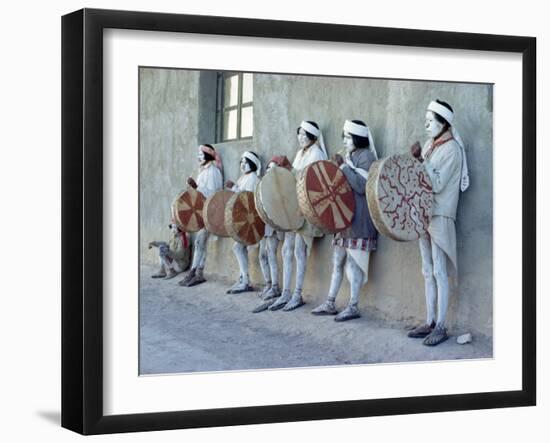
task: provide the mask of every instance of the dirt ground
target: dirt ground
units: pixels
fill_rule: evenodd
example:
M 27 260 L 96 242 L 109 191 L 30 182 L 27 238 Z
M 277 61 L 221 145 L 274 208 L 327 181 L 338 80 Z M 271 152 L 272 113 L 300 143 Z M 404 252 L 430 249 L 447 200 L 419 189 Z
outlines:
M 304 298 L 307 304 L 291 312 L 270 311 L 254 314 L 250 312 L 262 302 L 257 292 L 229 295 L 224 292 L 233 283 L 207 276 L 208 282 L 188 289 L 177 285 L 182 276 L 169 280 L 150 279 L 150 275 L 156 270 L 152 267 L 142 265 L 140 287 L 140 374 L 149 374 L 277 368 L 392 362 L 492 358 L 492 339 L 476 336 L 470 344 L 458 345 L 455 336 L 468 331 L 449 331 L 451 338 L 437 347 L 424 346 L 421 339 L 409 339 L 405 334 L 412 325 L 382 321 L 369 312 L 363 312 L 361 318 L 342 323 L 335 322 L 332 316 L 318 317 L 309 313 L 315 306 L 308 302 L 307 293 Z M 339 294 L 346 299 L 348 294 Z

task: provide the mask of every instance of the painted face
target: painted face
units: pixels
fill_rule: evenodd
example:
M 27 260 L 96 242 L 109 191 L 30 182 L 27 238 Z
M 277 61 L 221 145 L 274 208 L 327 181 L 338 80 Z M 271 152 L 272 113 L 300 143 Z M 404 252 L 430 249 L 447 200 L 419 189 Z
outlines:
M 434 138 L 440 134 L 444 126 L 443 124 L 438 121 L 435 117 L 434 113 L 431 111 L 427 111 L 425 118 L 425 129 L 427 134 L 430 138 Z
M 354 144 L 353 139 L 350 133 L 344 131 L 343 136 L 343 147 L 345 148 L 346 152 L 346 153 L 350 153 L 354 151 L 356 147 Z
M 250 166 L 248 162 L 245 157 L 242 157 L 240 163 L 240 168 L 241 172 L 245 173 L 245 174 L 250 172 L 251 170 Z
M 200 149 L 197 155 L 197 159 L 199 163 L 199 165 L 204 165 L 205 163 L 205 156 L 203 151 L 201 150 Z
M 315 142 L 311 141 L 306 134 L 306 131 L 302 128 L 301 127 L 298 131 L 297 138 L 298 138 L 298 142 L 300 149 L 306 148 L 310 146 Z
M 171 231 L 173 234 L 177 234 L 178 232 L 178 228 L 176 224 L 174 223 L 173 222 L 170 226 Z

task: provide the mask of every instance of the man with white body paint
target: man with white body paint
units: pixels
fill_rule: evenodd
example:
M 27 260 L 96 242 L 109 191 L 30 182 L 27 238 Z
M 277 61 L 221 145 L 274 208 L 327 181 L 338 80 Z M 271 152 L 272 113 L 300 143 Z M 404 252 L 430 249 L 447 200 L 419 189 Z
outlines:
M 187 178 L 187 183 L 207 198 L 223 188 L 223 168 L 220 156 L 211 145 L 200 145 L 197 157 L 199 164 L 199 173 L 196 181 L 191 177 Z M 202 228 L 196 235 L 194 245 L 194 251 L 191 269 L 184 279 L 177 283 L 182 286 L 194 286 L 205 282 L 204 271 L 207 249 L 207 242 L 209 234 L 206 228 Z
M 245 191 L 254 192 L 256 186 L 259 181 L 259 176 L 261 172 L 261 165 L 260 160 L 257 154 L 251 151 L 245 151 L 241 157 L 240 164 L 240 169 L 242 173 L 236 184 L 229 180 L 226 183 L 226 187 L 233 192 L 240 192 Z M 249 283 L 248 258 L 248 247 L 240 242 L 234 242 L 233 250 L 238 262 L 240 271 L 239 280 L 226 292 L 232 294 L 253 291 L 253 287 Z
M 312 248 L 314 238 L 323 236 L 323 232 L 305 220 L 304 226 L 296 232 L 286 232 L 283 247 L 283 293 L 269 306 L 269 310 L 279 310 L 290 311 L 303 305 L 302 293 L 306 270 L 307 260 Z M 299 148 L 292 166 L 295 173 L 299 175 L 305 167 L 314 162 L 328 159 L 322 132 L 314 121 L 303 121 L 297 131 L 297 136 Z M 296 276 L 294 293 L 290 294 L 290 286 L 292 273 L 293 253 L 296 260 Z
M 260 296 L 266 302 L 253 310 L 252 312 L 256 313 L 264 311 L 272 304 L 273 300 L 281 295 L 278 279 L 278 268 L 277 253 L 279 242 L 284 239 L 284 232 L 277 231 L 267 223 L 265 229 L 264 238 L 260 241 L 259 260 L 265 284 L 264 288 Z M 276 166 L 282 167 L 291 170 L 292 166 L 290 162 L 286 156 L 274 156 L 268 164 L 267 171 Z
M 360 314 L 358 304 L 361 288 L 367 283 L 370 252 L 376 250 L 378 234 L 370 215 L 365 195 L 365 188 L 368 177 L 368 171 L 372 163 L 378 158 L 370 130 L 361 120 L 345 121 L 343 130 L 343 144 L 346 152 L 345 159 L 339 154 L 334 155 L 332 159 L 342 170 L 353 190 L 355 203 L 355 210 L 350 227 L 344 231 L 335 235 L 333 242 L 333 268 L 330 286 L 326 301 L 311 312 L 315 315 L 336 315 L 334 320 L 339 322 L 359 318 Z M 347 308 L 338 314 L 334 304 L 342 282 L 344 267 L 350 286 L 350 298 Z
M 169 279 L 173 278 L 178 274 L 186 270 L 189 265 L 190 253 L 189 244 L 186 233 L 181 230 L 173 220 L 169 225 L 172 235 L 169 242 L 159 241 L 153 241 L 149 243 L 148 248 L 159 247 L 159 259 L 160 267 L 159 271 L 152 276 L 152 278 L 160 278 Z
M 411 154 L 424 163 L 432 182 L 434 201 L 432 217 L 427 234 L 419 240 L 422 263 L 422 271 L 425 281 L 425 295 L 427 311 L 426 323 L 409 332 L 408 336 L 414 338 L 424 338 L 423 344 L 430 346 L 438 345 L 448 338 L 445 324 L 449 298 L 448 263 L 457 271 L 457 261 L 455 221 L 460 191 L 465 191 L 469 185 L 468 171 L 463 142 L 455 126 L 453 126 L 454 113 L 450 105 L 437 99 L 429 104 L 425 118 L 425 128 L 429 138 L 422 149 L 418 143 L 411 147 Z

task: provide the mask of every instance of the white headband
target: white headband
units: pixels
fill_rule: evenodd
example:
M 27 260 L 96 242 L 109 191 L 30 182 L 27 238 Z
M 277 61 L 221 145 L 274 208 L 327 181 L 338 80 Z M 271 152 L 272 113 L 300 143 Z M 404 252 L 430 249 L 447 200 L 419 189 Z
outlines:
M 242 155 L 242 157 L 243 157 L 250 160 L 251 161 L 255 164 L 257 168 L 255 172 L 257 176 L 259 176 L 261 172 L 261 164 L 259 159 L 256 155 L 249 151 L 245 151 Z
M 346 132 L 359 136 L 367 138 L 369 134 L 369 128 L 366 126 L 362 126 L 364 125 L 357 124 L 349 120 L 346 120 L 343 128 Z
M 317 137 L 317 141 L 321 149 L 327 158 L 328 158 L 328 154 L 325 146 L 322 131 L 306 121 L 302 121 L 300 125 L 300 127 L 309 133 Z
M 313 135 L 319 138 L 320 130 L 313 125 L 309 123 L 306 121 L 302 121 L 300 125 L 301 128 Z
M 450 124 L 452 124 L 454 117 L 454 113 L 446 107 L 435 101 L 433 101 L 428 105 L 427 110 L 436 113 L 442 117 Z
M 372 136 L 371 132 L 368 126 L 364 126 L 353 122 L 349 120 L 345 120 L 343 130 L 348 133 L 362 137 L 369 138 L 369 145 L 375 156 L 375 159 L 378 160 L 378 155 L 375 147 L 374 140 Z

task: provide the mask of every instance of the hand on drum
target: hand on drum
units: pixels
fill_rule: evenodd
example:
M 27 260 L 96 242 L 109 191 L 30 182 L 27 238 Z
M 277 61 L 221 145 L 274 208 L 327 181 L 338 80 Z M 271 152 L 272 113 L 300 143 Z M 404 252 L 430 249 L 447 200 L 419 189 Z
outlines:
M 235 185 L 233 181 L 229 180 L 227 180 L 225 184 L 225 187 L 229 189 L 233 188 L 234 184 Z
M 420 161 L 422 161 L 421 154 L 421 147 L 419 142 L 417 140 L 410 148 L 410 152 L 412 156 Z
M 191 187 L 195 189 L 197 188 L 197 184 L 193 178 L 191 177 L 190 176 L 187 180 L 187 184 Z
M 331 158 L 332 162 L 336 164 L 338 167 L 342 165 L 344 162 L 344 161 L 343 157 L 339 154 L 334 154 Z

